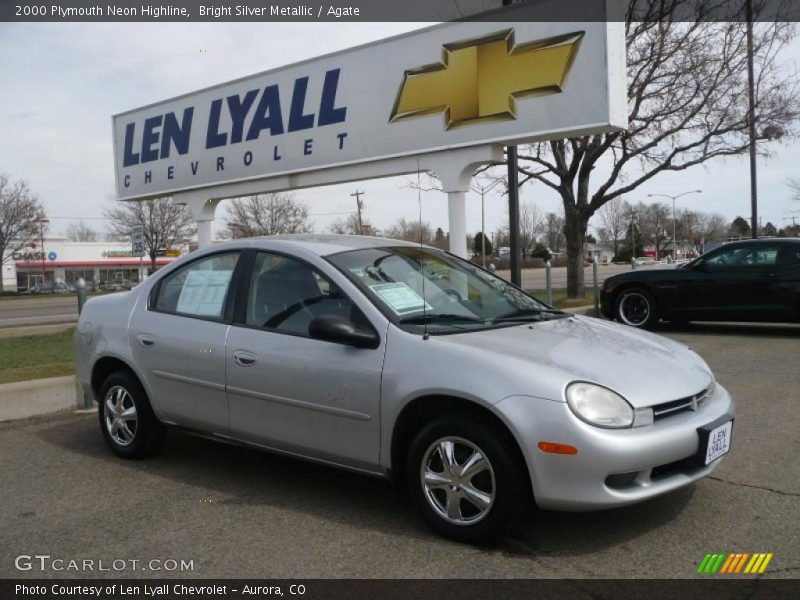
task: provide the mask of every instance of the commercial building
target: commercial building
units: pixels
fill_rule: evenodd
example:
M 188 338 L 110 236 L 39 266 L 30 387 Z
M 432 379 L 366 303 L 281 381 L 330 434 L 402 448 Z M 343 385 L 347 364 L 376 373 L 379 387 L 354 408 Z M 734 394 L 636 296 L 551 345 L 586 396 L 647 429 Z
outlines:
M 145 257 L 140 269 L 140 259 L 132 255 L 130 242 L 74 242 L 58 237 L 46 237 L 43 246 L 39 240 L 16 252 L 2 264 L 3 291 L 25 291 L 42 282 L 61 282 L 73 285 L 82 277 L 91 288 L 117 288 L 139 283 L 151 268 L 149 258 Z M 172 248 L 164 251 L 157 259 L 157 268 L 168 264 L 188 249 Z

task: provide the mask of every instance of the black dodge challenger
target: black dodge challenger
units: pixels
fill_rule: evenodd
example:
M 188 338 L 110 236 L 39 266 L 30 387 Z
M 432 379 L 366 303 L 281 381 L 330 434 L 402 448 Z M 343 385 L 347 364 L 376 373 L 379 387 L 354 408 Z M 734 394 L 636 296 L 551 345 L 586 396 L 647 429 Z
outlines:
M 610 277 L 604 282 L 601 292 L 601 311 L 604 316 L 638 328 L 649 328 L 660 319 L 678 323 L 693 321 L 725 321 L 800 322 L 800 238 L 775 239 L 771 238 L 728 243 L 686 264 L 673 268 L 632 271 Z

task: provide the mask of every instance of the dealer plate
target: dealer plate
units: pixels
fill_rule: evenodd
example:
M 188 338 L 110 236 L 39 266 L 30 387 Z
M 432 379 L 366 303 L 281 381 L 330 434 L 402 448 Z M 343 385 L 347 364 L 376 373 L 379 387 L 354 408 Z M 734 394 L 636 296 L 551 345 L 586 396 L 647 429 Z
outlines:
M 721 457 L 729 452 L 732 433 L 732 429 L 733 421 L 731 420 L 713 429 L 709 432 L 705 455 L 705 466 Z

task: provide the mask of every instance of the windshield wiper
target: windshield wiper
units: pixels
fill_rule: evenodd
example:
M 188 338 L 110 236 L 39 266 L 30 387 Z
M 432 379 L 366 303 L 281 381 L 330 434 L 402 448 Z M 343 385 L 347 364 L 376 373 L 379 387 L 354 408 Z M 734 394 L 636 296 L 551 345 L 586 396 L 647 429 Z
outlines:
M 491 323 L 516 321 L 542 320 L 542 315 L 566 315 L 567 313 L 559 310 L 544 308 L 530 308 L 526 309 L 519 309 L 492 319 Z
M 483 319 L 471 316 L 448 313 L 429 313 L 410 317 L 401 318 L 399 322 L 402 324 L 429 324 L 435 321 L 462 321 L 479 323 L 483 324 L 487 321 Z

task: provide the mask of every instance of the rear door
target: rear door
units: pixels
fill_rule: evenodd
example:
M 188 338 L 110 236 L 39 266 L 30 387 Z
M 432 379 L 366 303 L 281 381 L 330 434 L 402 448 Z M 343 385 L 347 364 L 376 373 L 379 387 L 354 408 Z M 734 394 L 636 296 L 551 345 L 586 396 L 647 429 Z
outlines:
M 225 435 L 228 431 L 228 403 L 225 391 L 225 345 L 233 308 L 232 284 L 240 252 L 225 252 L 200 258 L 168 274 L 153 289 L 148 304 L 137 307 L 132 316 L 129 329 L 129 343 L 136 362 L 145 374 L 150 390 L 154 408 L 166 421 Z

